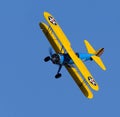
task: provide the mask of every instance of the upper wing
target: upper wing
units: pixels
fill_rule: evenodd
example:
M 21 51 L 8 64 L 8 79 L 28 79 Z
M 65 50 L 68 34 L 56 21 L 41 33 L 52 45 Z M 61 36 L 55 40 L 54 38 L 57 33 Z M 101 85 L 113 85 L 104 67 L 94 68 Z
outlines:
M 75 53 L 72 49 L 69 41 L 64 33 L 60 27 L 57 23 L 53 16 L 47 12 L 44 12 L 44 16 L 47 21 L 55 33 L 59 40 L 62 44 L 65 49 L 71 58 L 74 62 L 77 67 L 88 83 L 91 87 L 93 89 L 97 91 L 99 88 L 98 84 L 96 83 L 93 77 L 90 73 L 87 68 L 82 61 L 82 60 L 77 57 Z
M 85 82 L 84 81 L 81 77 L 80 75 L 74 67 L 69 67 L 65 66 L 69 73 L 70 73 L 74 80 L 77 84 L 85 96 L 90 99 L 93 98 L 93 94 L 92 93 Z M 57 53 L 60 52 L 61 48 L 61 45 L 60 44 L 53 33 L 52 33 L 50 29 L 49 31 L 49 28 L 46 24 L 42 23 L 40 23 L 40 26 L 43 32 L 54 49 Z

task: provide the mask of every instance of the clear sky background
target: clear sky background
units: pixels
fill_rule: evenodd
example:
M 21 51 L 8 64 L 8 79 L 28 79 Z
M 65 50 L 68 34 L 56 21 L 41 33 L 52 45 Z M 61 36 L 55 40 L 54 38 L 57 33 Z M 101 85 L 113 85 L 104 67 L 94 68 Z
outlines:
M 0 3 L 0 117 L 92 117 L 114 117 L 120 117 L 120 78 L 119 74 L 120 70 L 119 68 L 120 64 L 120 6 L 120 0 L 35 0 L 1 0 Z M 43 59 L 48 55 L 48 49 L 50 45 L 46 38 L 43 34 L 38 25 L 40 21 L 46 22 L 43 16 L 43 11 L 48 11 L 55 17 L 70 41 L 74 50 L 80 52 L 87 52 L 83 42 L 84 39 L 87 39 L 93 46 L 96 50 L 102 47 L 106 48 L 102 58 L 107 68 L 107 71 L 103 71 L 93 62 L 87 62 L 86 64 L 92 74 L 99 85 L 100 89 L 98 92 L 93 91 L 95 97 L 91 100 L 87 99 L 81 92 L 71 77 L 67 72 L 65 68 L 62 69 L 62 78 L 56 80 L 54 77 L 58 68 L 51 63 L 44 63 Z

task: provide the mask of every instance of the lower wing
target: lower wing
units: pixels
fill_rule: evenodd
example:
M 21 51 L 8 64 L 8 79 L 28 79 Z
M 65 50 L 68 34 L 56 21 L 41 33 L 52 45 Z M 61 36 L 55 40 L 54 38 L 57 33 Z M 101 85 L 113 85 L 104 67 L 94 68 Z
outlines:
M 85 79 L 84 81 L 81 76 L 78 72 L 74 67 L 67 67 L 66 65 L 66 68 L 76 83 L 82 92 L 87 98 L 92 99 L 93 97 L 93 95 L 91 91 L 88 87 L 86 81 L 85 83 Z
M 61 51 L 61 52 L 62 53 L 63 53 L 63 49 L 62 52 L 61 49 L 62 48 L 55 36 L 50 28 L 44 23 L 40 23 L 39 25 L 45 35 L 52 46 L 56 53 L 58 53 Z

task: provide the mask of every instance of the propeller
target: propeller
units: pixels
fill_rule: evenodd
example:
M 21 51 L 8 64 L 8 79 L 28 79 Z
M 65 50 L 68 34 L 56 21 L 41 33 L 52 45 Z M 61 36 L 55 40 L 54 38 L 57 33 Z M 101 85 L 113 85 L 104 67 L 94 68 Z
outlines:
M 53 49 L 51 48 L 49 48 L 49 55 L 51 56 L 47 56 L 44 60 L 46 62 L 50 61 L 50 60 L 55 64 L 59 65 L 59 68 L 56 75 L 55 74 L 55 78 L 60 78 L 62 74 L 60 72 L 62 67 L 63 66 L 59 64 L 59 55 L 57 53 L 53 54 Z M 61 50 L 62 52 L 62 49 Z
M 49 62 L 47 61 L 52 60 L 53 51 L 52 48 L 49 48 L 49 52 L 50 56 L 48 56 L 45 58 L 44 59 L 45 62 Z

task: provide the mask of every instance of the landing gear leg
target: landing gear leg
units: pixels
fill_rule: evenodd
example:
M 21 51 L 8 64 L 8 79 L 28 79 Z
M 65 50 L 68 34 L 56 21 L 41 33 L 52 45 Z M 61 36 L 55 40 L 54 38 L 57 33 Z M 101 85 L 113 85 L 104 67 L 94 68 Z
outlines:
M 63 74 L 59 73 L 62 67 L 62 65 L 60 65 L 57 73 L 55 76 L 56 79 L 61 77 L 62 75 Z

